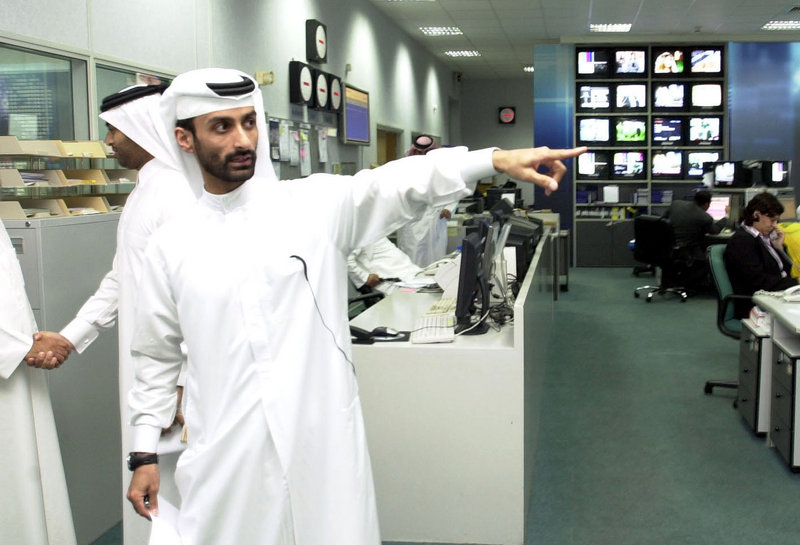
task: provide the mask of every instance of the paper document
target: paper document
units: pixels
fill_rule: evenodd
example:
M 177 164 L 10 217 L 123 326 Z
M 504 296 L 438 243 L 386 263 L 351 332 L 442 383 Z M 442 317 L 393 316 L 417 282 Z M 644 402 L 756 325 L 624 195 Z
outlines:
M 152 524 L 149 542 L 149 545 L 181 545 L 181 539 L 178 530 L 178 520 L 179 510 L 165 499 L 161 496 L 158 496 L 158 517 L 151 514 L 152 520 Z

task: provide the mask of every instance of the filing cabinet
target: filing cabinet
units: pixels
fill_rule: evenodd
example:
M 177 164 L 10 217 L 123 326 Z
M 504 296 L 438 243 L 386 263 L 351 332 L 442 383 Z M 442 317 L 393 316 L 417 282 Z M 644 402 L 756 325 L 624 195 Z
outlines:
M 772 388 L 770 419 L 770 439 L 773 445 L 795 473 L 800 469 L 800 451 L 795 430 L 797 415 L 797 384 L 796 369 L 800 353 L 790 349 L 779 340 L 773 339 L 772 376 L 771 384 Z
M 772 344 L 769 340 L 769 328 L 759 327 L 748 320 L 744 320 L 740 339 L 738 388 L 737 393 L 737 406 L 740 413 L 751 429 L 758 435 L 763 435 L 768 432 L 770 419 L 771 365 Z

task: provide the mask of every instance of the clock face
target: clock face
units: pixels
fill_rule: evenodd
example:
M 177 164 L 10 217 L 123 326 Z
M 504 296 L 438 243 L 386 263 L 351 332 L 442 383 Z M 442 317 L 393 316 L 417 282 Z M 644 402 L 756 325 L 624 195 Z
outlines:
M 341 82 L 339 78 L 331 78 L 329 93 L 330 97 L 330 109 L 334 111 L 338 111 L 340 109 L 342 98 Z
M 323 73 L 319 73 L 316 75 L 315 86 L 315 90 L 316 108 L 323 108 L 327 107 L 329 96 L 328 83 L 326 75 Z
M 515 119 L 515 108 L 511 107 L 503 107 L 499 109 L 499 122 L 503 124 L 509 124 L 514 123 Z
M 301 68 L 299 79 L 300 79 L 300 89 L 302 97 L 305 102 L 309 102 L 311 100 L 313 91 L 312 78 L 310 69 L 307 65 Z
M 327 33 L 326 26 L 320 22 L 309 18 L 306 22 L 306 57 L 309 62 L 324 63 L 327 61 Z
M 316 28 L 316 37 L 315 44 L 317 55 L 319 59 L 325 59 L 327 54 L 327 43 L 326 30 L 324 26 L 320 25 Z

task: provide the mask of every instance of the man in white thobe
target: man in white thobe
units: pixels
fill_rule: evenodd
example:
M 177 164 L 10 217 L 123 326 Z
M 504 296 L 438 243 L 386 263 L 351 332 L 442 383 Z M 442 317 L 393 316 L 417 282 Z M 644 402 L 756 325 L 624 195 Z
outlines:
M 74 545 L 76 541 L 57 435 L 44 370 L 30 367 L 22 361 L 28 358 L 39 361 L 39 365 L 48 368 L 58 367 L 69 352 L 69 342 L 55 334 L 41 332 L 35 338 L 36 324 L 25 291 L 22 274 L 16 254 L 4 226 L 0 220 L 0 356 L 0 456 L 3 466 L 0 476 L 0 489 L 7 501 L 0 511 L 0 543 L 11 545 Z
M 154 236 L 145 259 L 132 348 L 136 361 L 136 383 L 130 395 L 137 459 L 153 453 L 161 428 L 172 421 L 183 340 L 188 348 L 186 387 L 189 445 L 179 460 L 175 478 L 182 497 L 178 526 L 183 545 L 231 543 L 269 545 L 378 545 L 380 540 L 372 477 L 353 362 L 346 310 L 346 257 L 353 249 L 369 244 L 432 207 L 472 193 L 467 183 L 501 170 L 555 189 L 565 169 L 560 160 L 580 154 L 582 150 L 468 151 L 462 147 L 404 159 L 348 177 L 319 174 L 290 182 L 258 175 L 257 155 L 265 148 L 266 133 L 261 94 L 251 77 L 234 70 L 206 69 L 179 75 L 164 95 L 162 109 L 177 124 L 176 139 L 184 152 L 193 154 L 201 168 L 205 190 L 199 205 L 185 221 L 168 224 Z M 127 496 L 141 516 L 151 517 L 147 507 L 157 511 L 158 465 L 150 464 L 137 467 Z M 548 165 L 554 178 L 535 172 L 540 165 Z M 310 211 L 314 221 L 301 221 L 298 210 Z
M 137 184 L 128 197 L 118 224 L 116 251 L 111 271 L 103 278 L 95 294 L 91 296 L 61 333 L 71 341 L 80 354 L 97 338 L 100 331 L 111 327 L 118 319 L 119 388 L 123 454 L 131 451 L 127 395 L 133 384 L 134 372 L 130 350 L 137 291 L 145 248 L 152 234 L 157 228 L 178 216 L 196 203 L 177 156 L 171 145 L 172 136 L 163 125 L 159 112 L 160 98 L 165 86 L 155 85 L 138 85 L 106 97 L 101 105 L 101 118 L 109 125 L 106 140 L 122 167 L 139 170 Z M 123 513 L 124 542 L 128 545 L 146 544 L 151 524 L 125 509 Z M 178 454 L 162 454 L 161 466 L 164 476 L 161 493 L 179 506 L 179 496 L 172 477 Z M 122 466 L 123 491 L 127 489 L 132 474 L 127 467 Z M 164 443 L 176 443 L 175 438 L 165 436 Z M 170 433 L 177 436 L 181 430 L 176 429 Z
M 375 289 L 386 294 L 390 293 L 394 288 L 394 282 L 412 280 L 422 269 L 414 264 L 409 257 L 398 248 L 387 237 L 383 237 L 376 242 L 363 248 L 356 249 L 348 256 L 347 261 L 348 272 L 350 279 L 356 288 L 360 290 Z

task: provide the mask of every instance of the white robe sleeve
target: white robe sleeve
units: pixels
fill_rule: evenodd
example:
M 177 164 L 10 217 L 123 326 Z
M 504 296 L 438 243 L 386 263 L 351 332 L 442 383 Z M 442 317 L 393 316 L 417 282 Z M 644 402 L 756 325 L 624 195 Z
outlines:
M 32 336 L 35 328 L 32 312 L 25 293 L 24 282 L 15 251 L 4 227 L 0 221 L 0 286 L 0 352 L 0 378 L 7 380 L 20 364 L 31 348 L 33 344 Z
M 103 278 L 97 290 L 83 305 L 73 320 L 59 332 L 72 343 L 78 353 L 82 353 L 98 336 L 100 331 L 112 327 L 117 319 L 119 296 L 119 285 L 117 271 L 117 261 L 116 256 L 112 268 Z
M 135 382 L 127 398 L 132 412 L 130 424 L 133 428 L 133 449 L 137 452 L 156 452 L 161 429 L 169 426 L 173 421 L 176 413 L 177 397 L 176 387 L 184 358 L 181 347 L 183 337 L 178 321 L 177 308 L 162 255 L 158 253 L 157 244 L 151 244 L 146 252 L 140 285 L 136 322 L 131 348 L 135 366 Z
M 360 256 L 363 255 L 363 250 L 359 249 L 352 252 L 347 258 L 348 274 L 351 281 L 352 281 L 356 288 L 362 287 L 366 282 L 370 273 L 361 265 Z

